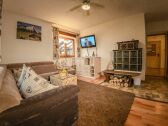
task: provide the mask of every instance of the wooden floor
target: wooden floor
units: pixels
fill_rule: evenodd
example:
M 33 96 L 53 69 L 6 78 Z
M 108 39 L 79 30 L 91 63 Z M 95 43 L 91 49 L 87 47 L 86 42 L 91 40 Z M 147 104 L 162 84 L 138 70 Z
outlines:
M 163 69 L 159 68 L 147 68 L 146 71 L 146 75 L 151 76 L 155 76 L 164 77 L 165 75 L 165 69 L 161 68 Z
M 157 102 L 143 99 L 139 98 L 135 98 L 134 101 L 133 106 L 132 104 L 131 110 L 129 114 L 126 123 L 125 121 L 125 126 L 168 126 L 168 104 L 164 103 Z M 78 79 L 89 82 L 96 84 L 100 84 L 104 79 L 104 77 L 99 77 L 101 78 L 95 79 L 95 80 L 82 77 L 78 77 Z
M 96 79 L 86 78 L 87 77 L 78 76 L 79 81 L 80 80 L 84 80 L 83 81 L 95 84 L 99 84 L 103 82 L 104 82 L 105 78 L 106 77 L 102 76 Z

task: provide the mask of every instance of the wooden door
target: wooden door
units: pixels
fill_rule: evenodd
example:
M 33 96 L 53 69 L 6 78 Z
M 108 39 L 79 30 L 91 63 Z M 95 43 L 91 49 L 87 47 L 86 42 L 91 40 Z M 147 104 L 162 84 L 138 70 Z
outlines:
M 146 46 L 147 50 L 147 55 L 146 53 L 147 58 L 146 60 L 147 66 L 146 75 L 157 76 L 165 76 L 165 36 L 163 35 L 160 35 L 156 36 L 148 36 L 147 38 L 147 42 Z
M 165 72 L 166 74 L 165 75 L 167 76 L 165 76 L 168 81 L 168 32 L 165 37 L 166 38 L 165 43 L 165 47 L 166 51 L 165 49 L 166 55 L 166 62 L 165 66 L 166 70 Z

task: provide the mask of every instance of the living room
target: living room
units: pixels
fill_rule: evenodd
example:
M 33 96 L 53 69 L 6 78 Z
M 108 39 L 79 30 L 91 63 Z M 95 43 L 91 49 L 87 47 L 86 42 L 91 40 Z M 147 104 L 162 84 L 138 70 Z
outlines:
M 150 1 L 140 0 L 135 1 L 131 0 L 122 0 L 118 1 L 114 0 L 55 0 L 28 0 L 3 0 L 2 4 L 1 23 L 0 51 L 1 59 L 1 65 L 12 71 L 16 81 L 15 88 L 17 88 L 20 101 L 12 105 L 13 101 L 8 103 L 3 91 L 0 83 L 0 102 L 2 110 L 0 112 L 0 125 L 19 125 L 58 125 L 62 126 L 66 125 L 83 126 L 118 126 L 122 125 L 129 126 L 140 125 L 163 126 L 167 126 L 168 96 L 167 92 L 168 90 L 168 61 L 167 37 L 168 29 L 167 5 L 168 1 L 161 2 L 157 0 Z M 49 88 L 31 96 L 30 94 L 24 92 L 23 84 L 17 85 L 25 68 L 28 72 L 26 77 L 21 80 L 26 84 L 31 73 L 35 76 L 46 80 L 50 84 Z M 53 89 L 53 84 L 58 88 L 63 88 L 58 90 Z M 133 52 L 138 54 L 132 57 L 131 56 Z M 35 104 L 34 99 L 41 102 Z M 31 108 L 28 104 L 36 106 Z M 53 109 L 52 113 L 46 112 Z M 91 41 L 89 45 L 86 40 Z M 121 57 L 117 56 L 122 52 Z M 58 77 L 63 76 L 64 80 Z M 129 57 L 124 57 L 127 53 Z M 30 92 L 30 88 L 25 90 Z M 61 104 L 59 108 L 58 100 Z M 68 82 L 73 84 L 69 86 Z M 124 64 L 127 59 L 128 63 Z

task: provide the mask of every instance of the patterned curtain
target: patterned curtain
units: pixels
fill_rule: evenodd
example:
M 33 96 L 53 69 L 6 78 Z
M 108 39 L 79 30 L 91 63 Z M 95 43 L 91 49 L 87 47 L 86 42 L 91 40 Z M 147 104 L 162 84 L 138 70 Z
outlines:
M 0 0 L 0 21 L 1 19 L 0 26 L 0 37 L 1 35 L 1 31 L 2 23 L 1 25 L 2 21 L 2 8 L 3 0 Z M 0 51 L 0 63 L 2 60 L 2 54 L 1 53 L 3 52 Z M 1 49 L 0 50 L 2 49 L 1 44 L 0 42 L 0 47 Z
M 2 8 L 3 0 L 0 0 L 0 20 L 2 17 Z
M 76 35 L 77 47 L 77 57 L 81 57 L 81 52 L 80 47 L 81 49 L 80 44 L 80 35 L 78 35 L 80 34 Z
M 59 33 L 59 29 L 55 27 L 53 27 L 53 58 L 54 60 L 58 60 L 60 58 L 59 49 L 59 41 L 58 37 Z

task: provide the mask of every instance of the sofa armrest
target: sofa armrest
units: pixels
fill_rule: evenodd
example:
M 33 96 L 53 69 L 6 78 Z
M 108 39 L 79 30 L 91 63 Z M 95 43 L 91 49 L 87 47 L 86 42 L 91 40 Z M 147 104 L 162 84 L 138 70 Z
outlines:
M 64 123 L 63 121 L 69 117 L 69 115 L 76 115 L 77 111 L 78 102 L 77 95 L 79 89 L 77 86 L 73 85 L 66 85 L 68 86 L 63 86 L 34 96 L 26 99 L 22 100 L 21 104 L 12 108 L 7 110 L 0 114 L 0 126 L 11 126 L 15 125 L 20 126 L 27 124 L 30 125 L 34 125 L 34 124 L 38 125 L 40 124 L 42 126 L 45 120 L 47 119 L 48 121 L 48 123 L 52 123 L 56 124 L 61 122 L 60 119 L 62 120 L 62 123 Z M 61 112 L 60 110 L 64 109 Z M 64 111 L 66 109 L 67 109 L 65 112 Z
M 63 99 L 69 99 L 72 95 L 72 97 L 76 95 L 78 95 L 76 94 L 80 91 L 79 90 L 78 86 L 74 85 L 64 85 L 66 86 L 61 86 L 57 88 L 41 93 L 32 97 L 30 97 L 21 101 L 21 105 L 23 106 L 27 106 L 28 102 L 29 104 L 31 103 L 40 102 L 38 101 L 48 100 L 50 97 L 50 100 L 53 96 L 54 100 L 56 98 L 57 100 L 55 101 L 61 100 L 58 102 L 63 102 L 65 101 L 61 99 L 65 98 Z M 59 97 L 60 96 L 62 97 Z

